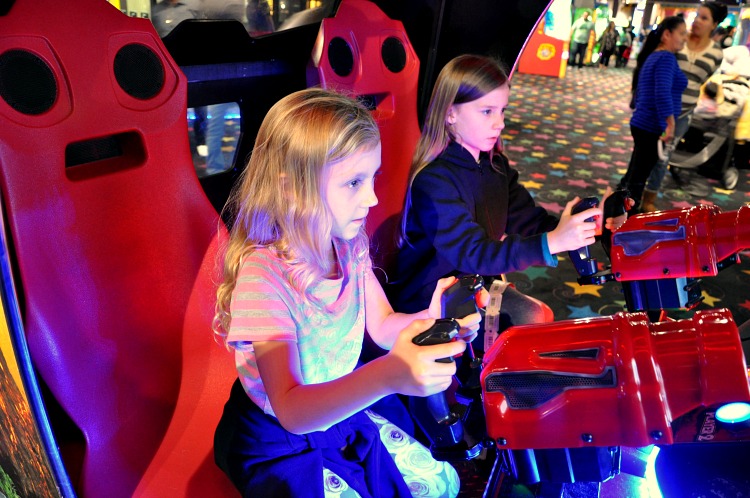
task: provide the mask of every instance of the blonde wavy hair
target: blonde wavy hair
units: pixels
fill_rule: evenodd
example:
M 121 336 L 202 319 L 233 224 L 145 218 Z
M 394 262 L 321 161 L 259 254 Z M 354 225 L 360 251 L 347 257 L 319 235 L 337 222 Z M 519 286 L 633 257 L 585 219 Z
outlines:
M 438 75 L 426 114 L 421 134 L 411 163 L 398 240 L 399 247 L 407 242 L 406 235 L 406 223 L 408 211 L 411 206 L 411 188 L 416 175 L 442 153 L 452 140 L 456 139 L 447 120 L 451 106 L 476 100 L 504 85 L 511 85 L 506 71 L 500 62 L 490 57 L 466 54 L 456 57 L 447 63 Z M 495 153 L 502 153 L 502 145 L 499 138 Z
M 351 156 L 362 149 L 369 150 L 380 142 L 379 130 L 369 111 L 356 100 L 334 92 L 317 88 L 310 88 L 285 96 L 271 108 L 261 124 L 250 159 L 224 209 L 224 219 L 231 220 L 230 236 L 224 253 L 223 280 L 218 286 L 216 310 L 213 327 L 216 336 L 225 342 L 231 320 L 230 309 L 231 298 L 243 260 L 258 248 L 269 247 L 292 268 L 288 276 L 289 283 L 306 303 L 321 306 L 309 293 L 310 286 L 331 271 L 329 258 L 332 242 L 333 219 L 325 199 L 325 186 L 328 176 L 328 166 Z M 368 237 L 362 228 L 359 234 L 350 242 L 354 256 L 363 260 L 368 256 Z

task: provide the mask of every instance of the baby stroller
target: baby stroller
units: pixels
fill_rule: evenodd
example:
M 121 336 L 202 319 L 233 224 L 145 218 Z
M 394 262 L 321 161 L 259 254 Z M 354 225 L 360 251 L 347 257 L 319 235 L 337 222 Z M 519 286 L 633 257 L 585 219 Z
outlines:
M 703 196 L 711 192 L 707 182 L 701 181 L 701 177 L 719 180 L 724 188 L 731 190 L 737 186 L 739 174 L 735 160 L 735 151 L 738 141 L 746 141 L 749 137 L 742 136 L 745 132 L 738 134 L 738 125 L 747 113 L 750 82 L 747 78 L 735 76 L 715 75 L 704 85 L 698 105 L 693 113 L 688 131 L 675 147 L 670 159 L 670 171 L 677 184 L 684 190 L 694 195 Z

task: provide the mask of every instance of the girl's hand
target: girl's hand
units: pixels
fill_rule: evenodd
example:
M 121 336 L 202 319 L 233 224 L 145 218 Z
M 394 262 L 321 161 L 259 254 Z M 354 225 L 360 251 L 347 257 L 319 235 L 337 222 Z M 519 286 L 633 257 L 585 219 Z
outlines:
M 616 217 L 610 217 L 605 220 L 605 227 L 611 231 L 615 231 L 621 227 L 627 220 L 628 216 L 627 212 L 626 212 Z M 632 198 L 628 198 L 627 201 L 629 205 L 628 211 L 634 206 L 635 202 Z
M 591 208 L 575 214 L 571 214 L 572 208 L 579 202 L 580 198 L 576 197 L 567 203 L 564 209 L 557 227 L 546 235 L 549 249 L 551 254 L 555 254 L 567 251 L 576 250 L 580 248 L 594 243 L 597 229 L 597 221 L 585 221 L 590 218 L 595 220 L 602 217 L 602 205 Z
M 484 315 L 478 313 L 474 313 L 457 320 L 461 328 L 459 332 L 459 338 L 465 342 L 470 344 L 477 337 L 479 328 Z M 478 308 L 483 309 L 489 304 L 490 296 L 488 291 L 483 287 L 475 296 L 476 303 Z
M 669 116 L 666 121 L 666 128 L 664 132 L 660 138 L 665 144 L 672 144 L 674 137 L 675 125 L 675 121 L 674 116 Z
M 435 290 L 433 293 L 427 313 L 427 317 L 432 318 L 442 318 L 442 312 L 441 299 L 443 292 L 455 282 L 459 279 L 453 276 L 449 276 L 438 280 Z
M 455 276 L 451 276 L 438 280 L 435 290 L 431 299 L 430 306 L 427 311 L 427 316 L 431 318 L 442 318 L 442 312 L 441 299 L 443 292 L 458 280 Z M 473 313 L 457 320 L 461 328 L 459 332 L 459 337 L 467 343 L 472 342 L 477 336 L 482 317 L 479 313 Z M 489 294 L 486 289 L 482 288 L 475 297 L 478 308 L 485 308 L 489 301 Z
M 628 217 L 627 212 L 624 213 L 616 217 L 610 217 L 605 219 L 605 228 L 611 231 L 614 231 L 618 229 L 624 224 Z M 607 199 L 612 193 L 612 189 L 608 186 L 604 194 L 601 205 L 604 206 Z M 634 206 L 635 202 L 632 198 L 627 198 L 627 202 L 629 206 L 627 210 L 628 210 Z
M 462 353 L 467 345 L 463 340 L 452 341 L 448 343 L 425 346 L 417 346 L 411 341 L 415 336 L 431 327 L 434 323 L 433 319 L 426 320 L 415 320 L 400 333 L 392 348 L 385 357 L 389 364 L 385 381 L 393 392 L 413 396 L 425 396 L 441 392 L 448 388 L 456 371 L 455 362 L 447 363 L 436 362 L 437 359 L 451 357 Z
M 665 131 L 661 136 L 660 139 L 666 144 L 670 144 L 673 142 L 674 136 L 674 127 L 673 125 L 671 126 L 668 124 Z

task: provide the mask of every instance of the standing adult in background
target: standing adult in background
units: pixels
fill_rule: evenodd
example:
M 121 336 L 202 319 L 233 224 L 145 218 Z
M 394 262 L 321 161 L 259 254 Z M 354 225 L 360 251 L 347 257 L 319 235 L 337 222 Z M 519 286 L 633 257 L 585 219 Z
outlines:
M 589 20 L 589 11 L 584 11 L 581 17 L 574 22 L 571 29 L 570 56 L 569 55 L 568 65 L 576 65 L 576 58 L 578 68 L 583 67 L 586 51 L 592 32 L 594 32 L 594 23 Z
M 637 76 L 637 84 L 635 92 L 635 108 L 630 123 L 630 127 L 633 140 L 633 150 L 627 172 L 621 180 L 619 187 L 629 189 L 631 198 L 635 201 L 635 208 L 630 213 L 638 213 L 645 182 L 658 160 L 658 140 L 668 143 L 673 140 L 676 120 L 680 113 L 682 96 L 688 83 L 687 78 L 678 65 L 675 54 L 684 48 L 687 37 L 687 31 L 684 18 L 673 16 L 665 19 L 654 32 L 650 33 L 639 55 L 640 70 Z
M 698 8 L 696 16 L 690 28 L 688 40 L 685 46 L 677 55 L 677 60 L 680 68 L 687 77 L 688 85 L 682 97 L 682 108 L 675 125 L 674 144 L 678 143 L 689 127 L 691 115 L 698 101 L 701 85 L 720 67 L 723 57 L 722 50 L 718 43 L 711 39 L 712 34 L 718 25 L 727 16 L 727 6 L 715 1 L 706 1 Z M 650 212 L 656 210 L 655 202 L 669 163 L 669 156 L 663 160 L 659 160 L 649 176 L 643 195 L 642 212 Z
M 610 21 L 607 27 L 599 39 L 600 51 L 600 55 L 598 67 L 601 69 L 608 67 L 609 61 L 615 51 L 619 37 L 614 21 Z
M 633 42 L 635 37 L 632 26 L 627 26 L 623 31 L 619 37 L 616 49 L 616 62 L 615 67 L 626 67 L 629 60 Z

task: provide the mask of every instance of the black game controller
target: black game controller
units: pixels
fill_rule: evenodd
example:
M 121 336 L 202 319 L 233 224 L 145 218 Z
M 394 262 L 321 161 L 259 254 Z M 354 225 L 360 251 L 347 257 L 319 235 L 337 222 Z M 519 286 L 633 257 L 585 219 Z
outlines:
M 410 407 L 417 423 L 431 442 L 430 449 L 434 458 L 441 461 L 469 460 L 478 456 L 483 448 L 482 443 L 468 445 L 464 439 L 464 432 L 462 416 L 466 415 L 466 409 L 462 410 L 462 414 L 454 412 L 449 405 L 444 391 L 423 398 L 411 397 L 409 401 Z M 467 275 L 460 278 L 444 291 L 441 300 L 441 314 L 444 318 L 437 319 L 432 327 L 416 336 L 413 340 L 414 344 L 425 345 L 438 344 L 452 341 L 458 336 L 459 328 L 456 318 L 462 318 L 478 311 L 474 296 L 483 287 L 484 281 L 480 275 Z M 474 357 L 471 344 L 467 344 L 467 352 L 474 363 Z M 436 361 L 445 363 L 454 361 L 453 357 L 437 359 Z
M 449 406 L 444 391 L 424 397 L 411 397 L 409 401 L 411 410 L 417 423 L 431 442 L 430 449 L 434 458 L 441 460 L 468 459 L 466 447 L 460 446 L 463 441 L 463 426 L 458 415 L 452 412 Z M 436 320 L 432 327 L 412 338 L 412 343 L 423 346 L 446 343 L 452 341 L 458 336 L 459 328 L 458 322 L 452 318 L 441 318 Z M 435 362 L 448 363 L 454 361 L 452 357 L 436 359 Z M 478 452 L 472 453 L 469 457 L 475 457 Z
M 595 274 L 598 270 L 597 265 L 597 261 L 591 257 L 590 251 L 587 245 L 576 250 L 568 251 L 570 258 L 574 265 L 580 277 L 586 277 Z M 571 214 L 576 214 L 599 205 L 599 200 L 595 197 L 585 197 L 576 204 L 571 210 Z M 585 220 L 588 222 L 594 221 L 593 217 Z
M 427 330 L 419 334 L 412 339 L 412 343 L 422 346 L 447 343 L 452 341 L 458 336 L 459 330 L 458 322 L 452 318 L 436 319 L 434 324 Z M 452 357 L 436 359 L 437 362 L 448 363 L 454 361 Z
M 475 300 L 475 295 L 484 285 L 484 279 L 479 275 L 466 275 L 461 277 L 443 292 L 441 299 L 441 306 L 442 316 L 448 318 L 462 318 L 468 315 L 479 311 Z

